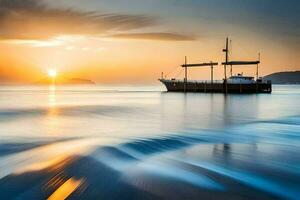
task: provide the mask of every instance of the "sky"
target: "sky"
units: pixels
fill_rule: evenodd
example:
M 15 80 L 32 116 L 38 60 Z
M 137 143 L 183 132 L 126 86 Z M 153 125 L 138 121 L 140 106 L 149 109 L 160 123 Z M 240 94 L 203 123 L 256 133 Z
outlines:
M 67 78 L 83 78 L 90 79 L 98 83 L 121 84 L 139 84 L 156 83 L 162 71 L 170 78 L 183 76 L 180 66 L 184 61 L 186 55 L 189 63 L 193 63 L 215 61 L 221 63 L 224 59 L 223 49 L 225 45 L 225 38 L 230 37 L 230 60 L 256 60 L 259 52 L 261 56 L 260 75 L 265 75 L 275 72 L 300 70 L 300 1 L 296 0 L 149 0 L 0 0 L 0 82 L 34 83 L 45 77 L 50 69 L 56 69 L 59 76 Z M 209 68 L 198 68 L 189 70 L 189 77 L 195 79 L 209 79 Z M 235 74 L 243 72 L 248 75 L 255 75 L 255 66 L 233 68 Z M 215 70 L 216 78 L 220 80 L 223 76 L 223 68 L 220 64 Z

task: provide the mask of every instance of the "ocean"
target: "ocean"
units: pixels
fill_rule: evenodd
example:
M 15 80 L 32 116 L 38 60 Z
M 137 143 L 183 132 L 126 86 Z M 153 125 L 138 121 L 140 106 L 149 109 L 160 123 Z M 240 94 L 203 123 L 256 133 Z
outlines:
M 150 86 L 0 86 L 0 199 L 148 199 L 300 199 L 300 85 L 273 85 L 273 94 L 233 94 L 167 93 L 162 85 Z

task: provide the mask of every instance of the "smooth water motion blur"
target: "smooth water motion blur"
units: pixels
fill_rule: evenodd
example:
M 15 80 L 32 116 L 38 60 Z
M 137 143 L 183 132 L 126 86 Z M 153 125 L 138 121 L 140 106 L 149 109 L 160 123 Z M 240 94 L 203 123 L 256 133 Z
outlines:
M 172 93 L 163 92 L 161 87 L 111 87 L 89 86 L 50 87 L 26 86 L 1 86 L 0 94 L 0 199 L 162 199 L 207 199 L 272 199 L 276 198 L 297 199 L 300 195 L 300 108 L 299 104 L 300 94 L 300 86 L 274 86 L 273 94 L 227 95 L 220 94 Z

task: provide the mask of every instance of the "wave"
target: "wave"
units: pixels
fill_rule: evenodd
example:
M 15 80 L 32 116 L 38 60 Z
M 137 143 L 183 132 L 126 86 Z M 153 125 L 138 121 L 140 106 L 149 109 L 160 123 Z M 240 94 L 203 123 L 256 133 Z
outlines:
M 0 157 L 2 156 L 6 156 L 12 154 L 18 153 L 33 149 L 44 146 L 57 143 L 65 142 L 75 140 L 81 139 L 77 137 L 70 137 L 68 138 L 46 138 L 40 139 L 39 137 L 38 141 L 30 142 L 6 142 L 7 143 L 4 142 L 0 143 Z M 35 140 L 37 139 L 32 139 Z
M 39 171 L 29 171 L 19 174 L 12 174 L 0 179 L 0 197 L 33 199 L 46 199 L 69 179 L 82 180 L 83 184 L 69 197 L 76 199 L 172 199 L 196 199 L 200 196 L 204 198 L 223 199 L 296 199 L 300 196 L 299 189 L 300 174 L 298 165 L 300 157 L 298 154 L 300 138 L 296 135 L 299 130 L 299 115 L 285 118 L 246 124 L 229 127 L 224 131 L 210 130 L 198 130 L 194 129 L 189 131 L 149 138 L 127 138 L 128 141 L 116 145 L 96 146 L 94 150 L 85 156 L 74 156 Z M 27 146 L 16 148 L 25 151 Z M 293 129 L 286 129 L 286 126 L 293 126 Z M 13 189 L 8 190 L 11 185 L 15 185 Z M 54 178 L 56 184 L 51 186 Z M 30 146 L 38 145 L 34 143 Z
M 66 116 L 79 117 L 93 115 L 111 116 L 122 115 L 126 114 L 129 115 L 134 112 L 140 111 L 141 109 L 137 107 L 123 106 L 119 106 L 97 105 L 86 105 L 84 106 L 60 106 L 40 108 L 28 108 L 12 109 L 0 110 L 0 122 L 2 121 L 6 121 L 21 118 L 34 117 L 38 117 L 45 116 L 53 111 L 57 112 L 55 114 L 59 116 Z

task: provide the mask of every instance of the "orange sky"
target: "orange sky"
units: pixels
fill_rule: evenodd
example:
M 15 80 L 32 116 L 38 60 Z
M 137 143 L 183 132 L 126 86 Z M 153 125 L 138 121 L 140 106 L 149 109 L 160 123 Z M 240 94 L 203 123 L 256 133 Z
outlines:
M 226 35 L 232 39 L 232 50 L 231 59 L 256 60 L 259 51 L 262 56 L 262 63 L 259 68 L 262 76 L 273 72 L 289 70 L 300 70 L 300 61 L 298 47 L 286 35 L 283 37 L 275 36 L 248 28 L 239 24 L 228 24 L 229 28 L 222 31 L 215 31 L 218 24 L 220 29 L 227 24 L 221 21 L 216 25 L 200 19 L 198 24 L 197 19 L 190 21 L 195 28 L 191 28 L 191 24 L 185 24 L 185 18 L 179 16 L 178 24 L 171 20 L 160 22 L 157 18 L 142 14 L 132 14 L 125 10 L 123 14 L 115 14 L 87 13 L 86 11 L 68 10 L 64 7 L 55 8 L 49 7 L 47 3 L 40 4 L 35 1 L 26 0 L 31 8 L 22 5 L 12 4 L 2 5 L 5 11 L 5 17 L 0 18 L 0 23 L 5 31 L 1 31 L 0 50 L 0 81 L 7 82 L 33 83 L 45 77 L 48 69 L 56 69 L 61 77 L 77 77 L 90 79 L 99 83 L 155 83 L 162 71 L 166 72 L 175 71 L 169 75 L 170 79 L 181 71 L 179 65 L 183 63 L 184 55 L 188 56 L 188 62 L 202 62 L 215 61 L 222 62 L 224 58 L 222 51 L 224 47 Z M 203 69 L 194 69 L 189 72 L 191 78 L 209 79 L 209 69 Z M 234 73 L 243 72 L 250 75 L 255 75 L 255 67 L 235 67 Z M 219 66 L 216 70 L 216 78 L 221 79 L 223 75 L 223 67 Z M 204 26 L 206 31 L 200 31 Z

